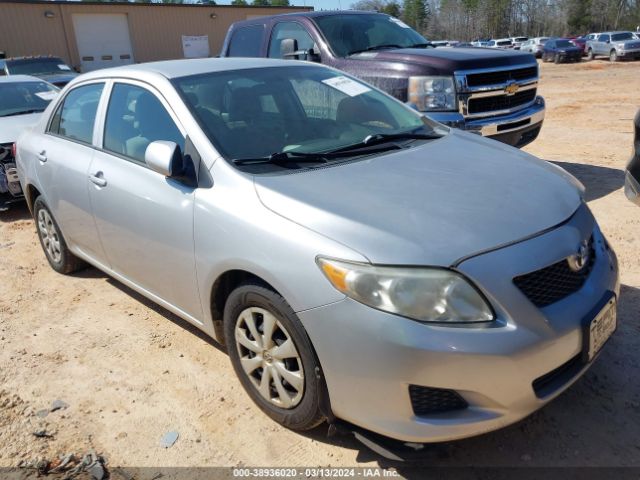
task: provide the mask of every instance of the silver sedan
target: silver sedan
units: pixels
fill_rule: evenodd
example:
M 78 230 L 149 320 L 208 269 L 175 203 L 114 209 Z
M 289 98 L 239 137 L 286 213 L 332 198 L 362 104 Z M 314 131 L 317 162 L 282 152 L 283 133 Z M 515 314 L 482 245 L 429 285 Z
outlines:
M 48 262 L 59 273 L 72 273 L 89 263 L 192 323 L 227 346 L 232 365 L 249 396 L 271 419 L 301 431 L 336 418 L 408 443 L 458 439 L 503 427 L 532 413 L 569 387 L 590 366 L 615 328 L 619 285 L 616 257 L 582 198 L 583 186 L 562 169 L 503 144 L 439 125 L 371 86 L 338 71 L 315 64 L 257 59 L 203 59 L 146 64 L 93 72 L 76 78 L 49 107 L 38 126 L 18 140 L 18 170 Z

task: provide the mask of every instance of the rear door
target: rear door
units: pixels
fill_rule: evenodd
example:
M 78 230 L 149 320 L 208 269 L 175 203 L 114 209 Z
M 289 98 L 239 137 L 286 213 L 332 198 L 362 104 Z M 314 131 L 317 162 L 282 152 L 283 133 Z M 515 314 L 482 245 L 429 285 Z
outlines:
M 90 196 L 98 229 L 106 255 L 114 272 L 197 320 L 203 318 L 196 278 L 193 232 L 193 216 L 195 189 L 148 169 L 144 159 L 146 148 L 152 141 L 161 140 L 176 142 L 184 153 L 185 132 L 175 115 L 160 94 L 143 83 L 124 81 L 114 81 L 111 89 L 104 122 L 103 137 L 98 141 L 102 148 L 96 151 L 89 172 L 95 181 L 90 187 Z
M 71 248 L 79 250 L 99 263 L 106 265 L 104 252 L 100 243 L 91 209 L 88 184 L 88 172 L 95 150 L 93 145 L 97 110 L 105 88 L 105 82 L 94 82 L 75 87 L 68 92 L 57 108 L 44 134 L 37 135 L 31 144 L 32 154 L 38 163 L 37 175 L 44 192 L 46 201 L 61 229 L 67 243 Z

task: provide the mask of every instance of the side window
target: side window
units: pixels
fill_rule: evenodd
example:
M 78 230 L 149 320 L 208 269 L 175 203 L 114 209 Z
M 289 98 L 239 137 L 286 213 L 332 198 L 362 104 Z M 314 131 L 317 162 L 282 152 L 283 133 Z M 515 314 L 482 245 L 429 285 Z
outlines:
M 153 141 L 162 140 L 176 142 L 184 152 L 185 139 L 172 119 L 158 98 L 146 89 L 132 85 L 116 83 L 112 90 L 107 112 L 104 135 L 104 149 L 111 152 L 125 156 L 139 163 L 145 164 L 145 154 L 147 146 Z
M 610 37 L 609 35 L 601 35 L 598 40 L 601 42 L 605 42 L 609 41 Z
M 77 141 L 89 144 L 92 143 L 95 120 L 99 101 L 104 87 L 104 83 L 98 83 L 77 87 L 69 92 L 57 110 L 53 117 L 48 132 L 56 134 Z
M 250 26 L 242 27 L 235 30 L 232 34 L 229 45 L 228 52 L 228 56 L 233 57 L 260 57 L 260 49 L 265 28 L 264 25 L 252 25 Z
M 272 32 L 268 55 L 270 58 L 283 58 L 281 51 L 281 44 L 284 39 L 296 39 L 298 50 L 308 50 L 314 48 L 314 42 L 312 38 L 305 28 L 300 24 L 296 22 L 280 22 L 275 25 Z
M 5 68 L 5 64 L 4 62 L 0 62 L 0 76 L 5 76 L 6 74 Z

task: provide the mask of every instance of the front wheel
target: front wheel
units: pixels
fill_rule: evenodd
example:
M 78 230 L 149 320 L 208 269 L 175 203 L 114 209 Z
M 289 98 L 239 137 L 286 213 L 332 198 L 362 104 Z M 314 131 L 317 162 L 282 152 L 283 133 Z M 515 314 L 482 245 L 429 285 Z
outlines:
M 594 59 L 595 57 L 595 56 L 592 49 L 590 47 L 587 52 L 587 59 L 590 61 Z
M 557 64 L 561 63 L 561 59 L 560 54 L 556 53 L 554 59 L 554 63 Z
M 609 57 L 611 62 L 617 62 L 618 60 L 618 56 L 616 50 L 612 50 L 610 53 L 610 57 Z
M 224 326 L 225 340 L 232 365 L 244 388 L 256 405 L 271 418 L 285 427 L 295 430 L 310 430 L 324 421 L 319 402 L 319 393 L 322 386 L 319 376 L 320 368 L 310 341 L 301 323 L 289 305 L 279 294 L 259 283 L 249 282 L 240 286 L 229 295 L 224 308 Z
M 86 267 L 86 264 L 80 259 L 71 253 L 62 234 L 58 225 L 48 207 L 40 195 L 34 202 L 34 216 L 36 223 L 38 236 L 46 257 L 51 267 L 59 273 L 65 274 L 72 273 Z

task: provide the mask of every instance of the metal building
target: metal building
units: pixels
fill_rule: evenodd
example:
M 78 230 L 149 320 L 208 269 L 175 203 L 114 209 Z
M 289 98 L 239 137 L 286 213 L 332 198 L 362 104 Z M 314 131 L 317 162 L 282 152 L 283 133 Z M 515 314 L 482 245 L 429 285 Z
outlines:
M 7 56 L 49 55 L 59 56 L 71 65 L 85 71 L 131 63 L 180 58 L 191 55 L 201 56 L 206 55 L 214 56 L 219 53 L 228 27 L 234 22 L 252 17 L 310 10 L 306 7 L 269 7 L 160 4 L 151 4 L 120 2 L 113 3 L 22 0 L 0 0 L 0 50 Z

